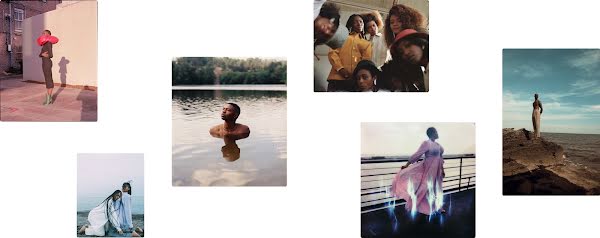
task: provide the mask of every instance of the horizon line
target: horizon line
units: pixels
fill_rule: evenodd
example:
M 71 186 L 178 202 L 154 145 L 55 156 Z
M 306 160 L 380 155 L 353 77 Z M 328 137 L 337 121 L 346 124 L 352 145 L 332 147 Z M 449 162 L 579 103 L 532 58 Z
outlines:
M 564 134 L 575 134 L 592 135 L 600 135 L 600 133 L 583 133 L 567 132 L 553 132 L 547 131 L 549 132 L 540 132 L 543 133 L 547 133 Z M 529 130 L 525 128 L 522 128 L 516 129 L 513 127 L 502 128 L 504 129 L 508 129 L 519 130 L 524 129 L 528 131 L 533 132 L 533 130 Z

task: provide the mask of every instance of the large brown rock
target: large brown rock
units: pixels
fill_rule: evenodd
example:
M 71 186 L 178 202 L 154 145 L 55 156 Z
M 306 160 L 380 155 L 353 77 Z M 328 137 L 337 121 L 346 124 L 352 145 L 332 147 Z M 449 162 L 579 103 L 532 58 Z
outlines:
M 532 171 L 536 169 L 565 163 L 564 162 L 564 149 L 559 145 L 541 138 L 534 139 L 533 133 L 525 129 L 516 130 L 512 128 L 503 128 L 503 176 L 510 176 L 526 172 Z

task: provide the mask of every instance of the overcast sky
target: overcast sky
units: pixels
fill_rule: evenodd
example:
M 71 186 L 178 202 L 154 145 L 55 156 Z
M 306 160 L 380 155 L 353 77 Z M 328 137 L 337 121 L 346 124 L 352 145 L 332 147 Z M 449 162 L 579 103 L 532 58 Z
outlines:
M 144 188 L 144 167 L 143 154 L 78 154 L 77 191 L 78 197 L 86 197 L 109 196 L 114 190 L 121 189 L 122 183 L 132 179 L 132 189 L 132 196 L 143 196 Z
M 458 154 L 475 154 L 475 123 L 394 123 L 368 122 L 361 124 L 361 156 L 372 156 L 376 155 L 385 156 L 404 156 L 411 155 L 418 149 L 422 142 L 428 139 L 426 132 L 427 128 L 434 126 L 437 130 L 439 135 L 437 142 L 441 144 L 445 151 L 445 155 Z

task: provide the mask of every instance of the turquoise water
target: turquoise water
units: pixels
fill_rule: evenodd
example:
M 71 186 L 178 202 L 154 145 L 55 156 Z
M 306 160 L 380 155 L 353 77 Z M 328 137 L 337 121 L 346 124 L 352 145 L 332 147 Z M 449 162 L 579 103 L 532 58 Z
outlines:
M 173 132 L 172 156 L 173 176 L 173 186 L 285 186 L 287 182 L 287 93 L 283 91 L 231 90 L 173 90 L 172 112 Z M 220 117 L 223 105 L 228 102 L 233 102 L 239 105 L 242 110 L 237 122 L 250 127 L 251 133 L 248 138 L 235 141 L 239 150 L 239 159 L 232 161 L 225 159 L 222 149 L 225 144 L 223 139 L 213 137 L 208 133 L 211 127 L 223 123 Z
M 99 205 L 106 197 L 78 197 L 77 200 L 78 201 L 77 206 L 77 211 L 80 212 L 87 212 L 91 210 L 95 207 Z M 144 214 L 144 197 L 142 196 L 132 196 L 132 214 Z

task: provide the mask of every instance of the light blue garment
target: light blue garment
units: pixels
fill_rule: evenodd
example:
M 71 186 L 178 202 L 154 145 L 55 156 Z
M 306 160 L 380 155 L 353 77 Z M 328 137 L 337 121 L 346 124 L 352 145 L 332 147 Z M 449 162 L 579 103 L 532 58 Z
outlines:
M 117 230 L 114 227 L 110 226 L 106 234 L 107 237 L 131 237 L 132 235 L 132 230 L 121 230 L 124 232 L 121 234 L 119 234 Z
M 127 193 L 123 192 L 120 201 L 120 209 L 118 210 L 119 216 L 119 223 L 121 224 L 121 228 L 124 230 L 129 230 L 133 228 L 132 219 L 131 201 L 131 197 L 132 196 Z

